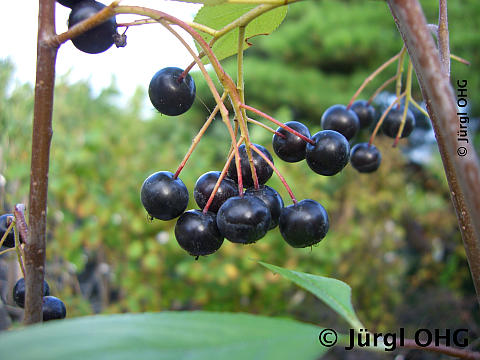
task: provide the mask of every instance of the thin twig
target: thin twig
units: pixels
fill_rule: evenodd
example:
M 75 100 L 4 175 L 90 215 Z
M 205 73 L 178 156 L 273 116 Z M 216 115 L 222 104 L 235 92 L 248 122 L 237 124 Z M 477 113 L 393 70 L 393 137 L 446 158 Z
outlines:
M 173 178 L 176 179 L 186 164 L 191 155 L 200 141 L 205 132 L 215 117 L 219 110 L 219 106 L 217 104 L 216 106 L 197 134 L 192 141 L 192 143 L 184 158 L 179 166 L 176 171 Z M 226 93 L 224 93 L 221 98 L 222 103 L 226 97 Z
M 15 221 L 13 217 L 7 217 L 7 222 L 9 218 L 11 221 L 1 239 L 0 240 L 0 247 L 2 246 L 6 239 L 8 235 L 13 228 L 15 224 Z
M 386 87 L 397 79 L 398 75 L 395 75 L 386 81 L 378 88 L 377 89 L 368 100 L 367 103 L 370 104 L 371 104 L 378 94 L 386 88 Z
M 390 111 L 393 107 L 394 105 L 399 104 L 401 99 L 405 96 L 405 93 L 403 93 L 392 102 L 385 110 L 376 125 L 373 132 L 372 133 L 369 140 L 369 146 L 372 145 L 375 138 L 386 116 Z
M 447 0 L 439 0 L 439 10 L 438 33 L 438 41 L 440 57 L 440 62 L 444 73 L 450 78 L 450 53 L 449 38 L 448 21 L 447 4 Z
M 233 147 L 231 145 L 229 152 L 229 154 L 220 175 L 211 193 L 203 210 L 203 213 L 206 213 L 211 205 L 218 190 L 221 184 L 221 183 L 225 177 L 228 170 L 231 162 L 235 154 Z M 244 140 L 245 139 L 241 136 L 238 142 L 237 143 L 237 147 L 241 145 Z
M 286 125 L 275 119 L 269 115 L 264 113 L 261 111 L 248 105 L 242 103 L 241 107 L 253 112 L 272 122 L 281 127 L 287 131 L 307 142 L 313 145 L 316 143 L 311 139 L 303 135 Z
M 348 108 L 349 110 L 353 103 L 363 90 L 366 86 L 370 82 L 379 74 L 384 70 L 391 64 L 396 60 L 398 59 L 401 54 L 401 52 L 399 52 L 399 53 L 395 55 L 380 66 L 371 74 L 366 78 L 362 84 L 354 94 L 351 99 L 347 106 L 347 110 Z
M 257 148 L 252 144 L 251 147 L 256 153 L 262 157 L 273 170 L 277 175 L 287 191 L 292 200 L 292 201 L 296 205 L 297 201 L 290 187 L 283 176 L 280 172 L 274 165 L 272 161 L 260 150 Z

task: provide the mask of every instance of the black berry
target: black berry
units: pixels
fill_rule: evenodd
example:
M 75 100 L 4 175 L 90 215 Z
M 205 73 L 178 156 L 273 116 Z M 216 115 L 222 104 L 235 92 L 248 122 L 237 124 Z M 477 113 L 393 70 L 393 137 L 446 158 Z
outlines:
M 189 210 L 181 215 L 177 221 L 175 228 L 175 236 L 179 245 L 191 255 L 193 256 L 208 255 L 217 251 L 223 243 L 223 238 L 218 229 L 216 221 L 216 215 L 211 212 L 204 213 L 199 210 Z
M 271 214 L 265 202 L 254 196 L 246 196 L 242 197 L 233 197 L 227 200 L 220 208 L 217 215 L 217 224 L 221 234 L 226 238 L 232 242 L 246 244 L 253 243 L 262 238 L 267 232 L 269 228 L 271 220 Z
M 200 209 L 203 209 L 207 203 L 210 196 L 220 176 L 221 172 L 217 171 L 211 171 L 202 175 L 197 181 L 194 188 L 194 198 Z M 224 178 L 221 183 L 208 209 L 210 212 L 217 213 L 221 205 L 229 198 L 238 195 L 238 188 L 234 181 L 228 178 Z
M 346 138 L 341 134 L 332 130 L 324 130 L 313 135 L 311 139 L 316 143 L 313 145 L 308 143 L 306 147 L 306 159 L 307 163 L 312 170 L 319 174 L 329 176 L 334 175 L 342 170 L 348 162 L 349 158 L 350 147 Z
M 192 77 L 188 73 L 185 78 L 181 79 L 183 71 L 182 69 L 175 67 L 166 67 L 157 72 L 152 78 L 148 90 L 150 99 L 153 105 L 160 113 L 171 116 L 176 116 L 185 113 L 192 105 L 195 99 L 196 89 L 195 83 Z
M 53 296 L 44 296 L 43 298 L 42 305 L 43 321 L 48 321 L 53 320 L 64 319 L 66 316 L 66 309 L 65 305 L 62 300 Z
M 76 48 L 84 52 L 92 54 L 100 53 L 105 51 L 113 45 L 117 26 L 115 18 L 114 16 L 106 21 L 72 39 L 72 42 Z M 85 0 L 80 2 L 73 7 L 68 20 L 68 27 L 70 28 L 84 20 L 85 20 L 102 10 L 106 6 L 98 2 Z
M 370 145 L 367 143 L 359 143 L 354 146 L 351 151 L 350 160 L 353 167 L 358 171 L 362 173 L 368 173 L 376 171 L 380 165 L 381 161 L 381 155 L 378 149 L 374 145 Z
M 403 115 L 404 109 L 403 107 L 397 107 L 390 110 L 383 121 L 382 128 L 383 133 L 389 137 L 396 138 L 397 134 L 399 130 Z M 400 137 L 404 138 L 410 135 L 413 130 L 415 126 L 415 118 L 413 113 L 408 109 L 404 127 L 402 133 Z
M 13 219 L 14 215 L 12 214 L 5 214 L 1 216 L 0 217 L 0 239 L 4 236 L 6 231 L 10 224 L 10 221 L 6 221 L 10 218 Z M 3 246 L 9 248 L 13 248 L 15 245 L 15 240 L 14 229 L 12 228 L 8 234 L 3 244 Z
M 323 114 L 321 120 L 321 125 L 324 130 L 333 130 L 338 132 L 345 136 L 347 140 L 349 140 L 354 137 L 360 128 L 360 123 L 358 117 L 355 112 L 347 108 L 343 105 L 333 105 L 326 110 Z
M 279 217 L 282 210 L 284 206 L 284 202 L 278 192 L 274 189 L 266 185 L 261 185 L 258 189 L 252 188 L 246 190 L 245 195 L 248 196 L 255 196 L 259 198 L 264 201 L 268 208 L 270 212 L 271 216 L 271 220 L 269 230 L 275 228 L 278 224 Z
M 279 220 L 279 227 L 281 234 L 285 241 L 293 247 L 301 248 L 313 245 L 321 241 L 325 236 L 329 229 L 329 221 L 327 213 L 323 206 L 314 200 L 307 199 L 283 208 Z
M 251 153 L 259 184 L 265 184 L 272 175 L 273 174 L 273 170 L 263 158 L 259 154 L 252 150 Z M 239 147 L 240 163 L 242 174 L 242 180 L 245 187 L 254 187 L 251 170 L 246 151 L 245 145 L 243 144 Z M 237 176 L 237 171 L 234 157 L 230 164 L 227 175 L 236 182 L 238 181 Z M 273 159 L 269 151 L 261 145 L 252 144 L 258 149 L 273 163 Z
M 66 7 L 72 8 L 79 3 L 86 0 L 57 0 L 58 3 Z
M 144 182 L 141 188 L 141 200 L 144 207 L 150 216 L 162 220 L 170 220 L 175 218 L 184 212 L 188 204 L 189 198 L 188 190 L 182 181 L 178 178 L 174 179 L 174 175 L 170 172 L 166 171 L 161 171 L 150 175 Z
M 13 298 L 18 307 L 24 308 L 25 300 L 25 279 L 21 277 L 16 283 L 13 289 Z M 44 279 L 43 288 L 43 295 L 46 296 L 50 295 L 50 288 L 47 282 Z
M 281 127 L 279 127 L 276 131 L 286 137 L 283 138 L 275 133 L 272 142 L 274 151 L 279 158 L 287 162 L 297 162 L 303 160 L 305 157 L 305 152 L 306 142 L 299 137 L 293 134 Z M 291 121 L 284 124 L 306 137 L 310 139 L 310 133 L 308 128 L 302 123 L 295 121 Z
M 359 120 L 360 128 L 366 128 L 370 126 L 373 122 L 375 118 L 375 108 L 371 105 L 365 100 L 357 100 L 351 105 L 351 110 L 355 112 Z

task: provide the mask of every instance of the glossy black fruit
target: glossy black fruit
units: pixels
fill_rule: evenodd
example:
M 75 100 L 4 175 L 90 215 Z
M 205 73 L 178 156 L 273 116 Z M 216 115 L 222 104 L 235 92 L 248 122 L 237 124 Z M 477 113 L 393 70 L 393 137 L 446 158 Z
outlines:
M 196 92 L 196 88 L 194 80 L 188 73 L 184 79 L 179 80 L 183 72 L 182 69 L 175 67 L 167 67 L 157 72 L 152 78 L 148 90 L 150 99 L 153 105 L 160 113 L 171 116 L 176 116 L 185 113 L 192 105 L 194 101 Z
M 203 209 L 207 203 L 210 196 L 220 176 L 221 172 L 217 171 L 211 171 L 202 175 L 197 181 L 194 188 L 194 198 L 200 209 Z M 221 205 L 229 198 L 238 195 L 238 188 L 234 181 L 228 178 L 224 178 L 221 183 L 208 209 L 210 212 L 217 213 Z
M 313 135 L 311 139 L 315 141 L 315 145 L 307 144 L 306 149 L 306 159 L 307 163 L 312 170 L 319 174 L 329 176 L 334 175 L 339 172 L 345 167 L 349 159 L 350 147 L 346 138 L 341 134 L 332 130 L 324 130 Z
M 10 224 L 9 220 L 7 224 L 7 220 L 10 216 L 13 220 L 14 215 L 12 214 L 5 214 L 1 216 L 0 217 L 0 239 L 3 237 L 6 231 Z M 8 234 L 3 244 L 3 246 L 9 248 L 13 248 L 15 245 L 15 240 L 14 229 L 12 228 Z
M 347 140 L 351 139 L 356 135 L 360 128 L 360 123 L 358 117 L 354 111 L 348 109 L 343 105 L 333 105 L 326 110 L 323 114 L 321 120 L 321 125 L 324 130 L 333 130 L 338 132 L 345 136 Z
M 57 0 L 58 3 L 62 5 L 67 7 L 72 8 L 79 3 L 86 0 Z
M 274 134 L 272 142 L 274 151 L 279 158 L 287 162 L 297 162 L 303 160 L 305 157 L 305 152 L 306 142 L 299 137 L 289 132 L 280 126 L 276 131 L 286 137 L 284 138 L 276 134 Z M 295 121 L 291 121 L 284 124 L 306 137 L 310 139 L 310 133 L 308 128 L 302 123 Z
M 105 51 L 113 45 L 117 26 L 115 18 L 114 16 L 99 25 L 72 39 L 72 42 L 76 48 L 84 52 L 92 54 L 100 53 Z M 70 28 L 84 20 L 92 16 L 102 10 L 106 6 L 95 1 L 86 0 L 80 2 L 73 7 L 68 20 L 68 27 Z
M 272 175 L 273 174 L 273 170 L 263 158 L 259 154 L 252 150 L 252 157 L 257 176 L 258 178 L 259 184 L 265 184 Z M 250 165 L 247 155 L 245 146 L 243 143 L 239 148 L 240 161 L 242 172 L 242 179 L 244 187 L 254 187 Z M 230 164 L 227 175 L 236 182 L 238 181 L 237 177 L 237 173 L 235 161 L 235 156 Z M 256 147 L 263 153 L 266 155 L 269 160 L 273 163 L 273 159 L 270 153 L 266 148 L 261 145 L 253 144 Z
M 267 232 L 269 228 L 271 220 L 271 214 L 265 202 L 254 196 L 245 196 L 243 197 L 233 197 L 227 200 L 220 208 L 217 215 L 217 225 L 222 235 L 232 242 L 246 244 L 253 243 L 262 238 Z
M 366 128 L 370 126 L 373 122 L 375 118 L 375 108 L 371 105 L 365 100 L 357 100 L 351 105 L 351 110 L 355 112 L 359 120 L 360 128 Z
M 16 283 L 13 289 L 13 298 L 18 307 L 24 308 L 25 298 L 25 279 L 21 277 Z M 50 288 L 47 282 L 44 279 L 43 295 L 46 296 L 50 295 Z
M 381 161 L 381 155 L 378 149 L 374 145 L 370 145 L 367 143 L 358 143 L 352 148 L 350 157 L 350 161 L 353 167 L 358 171 L 362 173 L 368 173 L 376 171 L 380 165 Z
M 270 212 L 271 216 L 271 220 L 269 230 L 275 228 L 278 224 L 279 217 L 282 210 L 284 206 L 284 202 L 278 192 L 274 189 L 266 185 L 263 185 L 258 188 L 260 189 L 251 188 L 247 189 L 245 193 L 246 196 L 255 196 L 259 198 L 264 201 L 268 208 Z
M 314 200 L 307 199 L 283 208 L 279 220 L 279 228 L 282 236 L 289 245 L 297 248 L 301 248 L 313 245 L 321 241 L 325 236 L 329 229 L 329 221 L 327 213 L 323 206 Z
M 175 228 L 175 236 L 179 245 L 191 255 L 194 256 L 208 255 L 217 251 L 223 243 L 223 237 L 220 233 L 216 221 L 216 215 L 211 212 L 204 213 L 199 210 L 189 210 L 181 215 L 177 221 Z
M 43 299 L 42 305 L 43 321 L 48 321 L 53 320 L 64 319 L 66 316 L 66 309 L 65 305 L 62 300 L 53 296 L 44 296 Z
M 396 138 L 402 120 L 404 109 L 403 107 L 395 107 L 389 111 L 384 120 L 382 126 L 382 130 L 385 135 L 392 138 Z M 408 109 L 405 124 L 402 133 L 400 137 L 404 138 L 410 135 L 413 130 L 415 126 L 415 119 L 414 115 L 411 110 Z
M 188 204 L 189 198 L 188 190 L 182 181 L 178 178 L 174 179 L 174 174 L 167 171 L 161 171 L 150 175 L 144 182 L 141 188 L 141 200 L 144 207 L 150 216 L 162 220 L 170 220 L 176 218 L 184 212 Z

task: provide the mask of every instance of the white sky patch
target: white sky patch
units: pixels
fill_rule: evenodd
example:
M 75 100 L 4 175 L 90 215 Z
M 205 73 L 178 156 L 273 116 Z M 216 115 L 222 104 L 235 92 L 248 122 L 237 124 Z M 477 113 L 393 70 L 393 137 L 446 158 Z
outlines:
M 109 85 L 115 76 L 118 88 L 126 97 L 130 96 L 138 85 L 147 88 L 153 74 L 162 68 L 168 66 L 186 67 L 192 60 L 191 56 L 179 41 L 159 24 L 151 24 L 130 27 L 127 32 L 127 47 L 117 49 L 114 45 L 102 54 L 86 54 L 76 49 L 70 41 L 62 45 L 58 53 L 56 67 L 57 77 L 68 73 L 69 79 L 73 82 L 82 79 L 89 79 L 96 93 Z M 0 58 L 10 58 L 14 63 L 16 68 L 15 77 L 22 82 L 34 83 L 35 79 L 36 51 L 36 44 L 38 20 L 38 0 L 31 0 L 26 7 L 26 1 L 10 1 L 2 3 L 2 14 L 9 14 L 2 17 L 0 24 Z M 164 11 L 183 20 L 191 21 L 200 5 L 160 0 L 124 0 L 121 5 L 132 5 L 148 7 Z M 67 22 L 70 9 L 56 4 L 56 30 L 59 34 L 67 29 Z M 117 18 L 117 23 L 128 22 L 140 17 L 120 14 Z M 190 36 L 184 36 L 192 47 L 194 46 Z M 109 1 L 102 1 L 106 5 Z M 123 33 L 123 28 L 118 29 Z

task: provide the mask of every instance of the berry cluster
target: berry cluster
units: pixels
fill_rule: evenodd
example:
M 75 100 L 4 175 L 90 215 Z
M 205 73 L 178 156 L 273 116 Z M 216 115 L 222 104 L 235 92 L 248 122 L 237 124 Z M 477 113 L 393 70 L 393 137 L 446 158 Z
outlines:
M 50 288 L 47 282 L 44 279 L 43 288 L 43 296 L 42 307 L 43 321 L 62 319 L 66 317 L 66 307 L 62 300 L 56 297 L 50 295 Z M 0 217 L 0 249 L 2 246 L 8 249 L 0 252 L 3 253 L 18 248 L 23 250 L 23 246 L 25 241 L 20 234 L 18 235 L 20 244 L 16 244 L 15 237 L 15 230 L 13 229 L 13 225 L 14 214 L 5 214 Z M 25 294 L 26 288 L 25 283 L 25 279 L 21 278 L 16 283 L 13 289 L 13 298 L 18 307 L 24 308 L 25 302 Z M 23 270 L 23 262 L 21 262 L 22 272 Z
M 225 239 L 235 243 L 250 244 L 259 240 L 269 231 L 278 226 L 281 234 L 287 243 L 294 247 L 306 247 L 316 244 L 326 236 L 329 228 L 329 219 L 326 211 L 322 205 L 312 199 L 297 201 L 285 180 L 275 167 L 273 157 L 266 148 L 250 141 L 246 122 L 258 122 L 246 116 L 246 110 L 251 111 L 277 124 L 279 128 L 275 130 L 267 126 L 262 126 L 274 133 L 272 143 L 274 152 L 282 160 L 293 163 L 304 160 L 315 173 L 325 176 L 332 176 L 340 172 L 350 162 L 358 172 L 367 173 L 377 170 L 381 161 L 381 153 L 372 143 L 376 133 L 381 128 L 383 133 L 396 139 L 408 136 L 414 126 L 413 114 L 407 109 L 402 109 L 399 102 L 402 96 L 412 103 L 410 91 L 401 96 L 397 93 L 396 108 L 391 107 L 382 115 L 368 143 L 359 143 L 350 148 L 350 142 L 362 128 L 367 128 L 375 121 L 375 111 L 368 101 L 362 100 L 354 101 L 362 89 L 374 76 L 368 77 L 348 105 L 333 105 L 324 112 L 321 119 L 322 130 L 312 135 L 305 125 L 297 121 L 291 121 L 283 124 L 258 110 L 243 103 L 232 80 L 221 70 L 210 47 L 205 43 L 202 47 L 204 54 L 196 56 L 188 47 L 196 61 L 185 70 L 174 67 L 167 67 L 155 73 L 150 82 L 148 92 L 151 103 L 161 113 L 168 116 L 178 116 L 189 110 L 195 100 L 196 90 L 195 82 L 188 72 L 196 63 L 208 80 L 208 74 L 198 58 L 207 54 L 217 72 L 223 73 L 222 84 L 232 101 L 237 119 L 234 132 L 225 108 L 221 116 L 229 129 L 232 145 L 228 159 L 222 171 L 211 171 L 202 175 L 195 184 L 194 197 L 199 209 L 186 211 L 189 201 L 188 189 L 178 176 L 198 142 L 195 138 L 192 146 L 176 172 L 160 171 L 148 176 L 141 188 L 141 200 L 150 217 L 166 221 L 178 218 L 175 228 L 175 235 L 180 246 L 193 256 L 208 255 L 218 250 Z M 109 48 L 118 38 L 116 21 L 113 17 L 103 23 L 72 39 L 75 46 L 82 51 L 89 53 L 99 53 Z M 69 19 L 69 28 L 99 12 L 105 6 L 93 0 L 58 0 L 61 4 L 72 9 Z M 292 199 L 293 204 L 286 207 L 277 190 L 265 185 L 273 173 L 277 173 Z M 212 92 L 216 97 L 217 107 L 197 136 L 199 140 L 223 103 L 215 89 L 211 87 Z M 175 22 L 186 30 L 201 44 L 203 40 L 187 25 Z M 401 65 L 404 52 L 399 52 L 388 64 L 398 58 Z M 397 89 L 401 88 L 401 72 L 397 69 Z M 172 28 L 158 20 L 174 34 Z M 411 80 L 411 68 L 407 74 Z M 408 79 L 407 90 L 412 83 Z
M 316 244 L 326 236 L 329 228 L 329 221 L 327 213 L 323 206 L 314 200 L 308 199 L 297 202 L 287 187 L 294 203 L 285 207 L 282 198 L 276 190 L 265 184 L 276 170 L 272 155 L 262 144 L 241 144 L 231 155 L 223 171 L 211 171 L 200 176 L 195 185 L 193 194 L 199 209 L 185 211 L 189 201 L 188 189 L 178 176 L 185 163 L 180 166 L 175 174 L 167 171 L 160 171 L 148 176 L 141 188 L 141 200 L 150 217 L 162 220 L 171 220 L 179 217 L 175 227 L 175 236 L 180 246 L 192 256 L 208 255 L 218 250 L 225 239 L 235 243 L 250 244 L 259 240 L 269 231 L 278 226 L 283 239 L 293 247 L 306 247 Z M 375 121 L 375 110 L 368 102 L 361 100 L 354 102 L 350 109 L 342 105 L 334 105 L 325 111 L 321 120 L 323 130 L 311 136 L 309 129 L 299 121 L 291 121 L 281 125 L 274 133 L 272 143 L 275 154 L 286 162 L 298 162 L 304 159 L 313 171 L 324 176 L 331 176 L 340 172 L 351 159 L 352 166 L 360 172 L 373 172 L 380 166 L 381 154 L 373 144 L 358 143 L 350 150 L 349 140 L 353 138 L 360 129 L 370 126 Z M 177 115 L 188 110 L 195 99 L 195 85 L 192 79 L 179 68 L 165 68 L 153 76 L 149 89 L 150 98 L 155 108 L 165 115 Z M 386 135 L 398 120 L 393 111 L 384 123 Z

